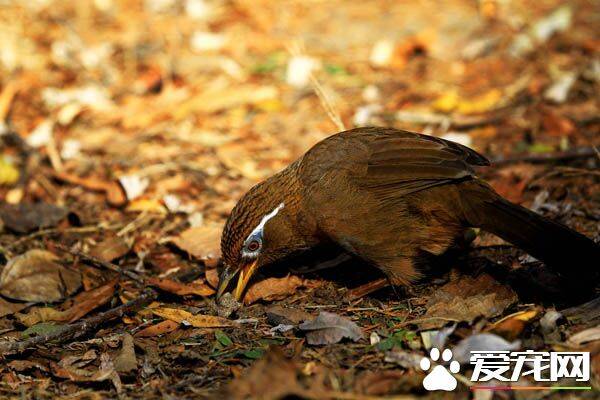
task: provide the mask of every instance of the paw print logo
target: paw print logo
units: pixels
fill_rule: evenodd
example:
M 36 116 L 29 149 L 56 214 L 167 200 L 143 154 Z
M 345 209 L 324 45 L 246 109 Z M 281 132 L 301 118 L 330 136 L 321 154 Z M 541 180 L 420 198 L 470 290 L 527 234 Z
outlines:
M 442 365 L 437 365 L 431 369 L 432 365 L 432 361 L 437 362 L 440 358 L 440 351 L 436 348 L 432 348 L 430 352 L 430 357 L 425 357 L 421 359 L 420 366 L 423 371 L 427 371 L 431 370 L 427 375 L 423 381 L 423 385 L 426 390 L 431 391 L 441 390 L 448 391 L 453 391 L 457 386 L 457 379 L 449 372 L 458 373 L 460 369 L 460 364 L 456 361 L 452 361 L 449 365 L 449 369 Z M 445 349 L 441 354 L 441 359 L 447 364 L 452 358 L 452 351 L 449 349 Z

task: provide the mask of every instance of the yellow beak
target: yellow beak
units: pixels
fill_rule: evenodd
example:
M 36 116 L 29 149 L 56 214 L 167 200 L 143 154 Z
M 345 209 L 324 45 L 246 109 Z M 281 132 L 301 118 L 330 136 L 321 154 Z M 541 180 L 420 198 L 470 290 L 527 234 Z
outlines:
M 257 260 L 243 266 L 239 273 L 236 288 L 234 292 L 234 297 L 238 302 L 242 302 L 242 298 L 245 289 L 250 279 L 253 275 L 257 268 Z

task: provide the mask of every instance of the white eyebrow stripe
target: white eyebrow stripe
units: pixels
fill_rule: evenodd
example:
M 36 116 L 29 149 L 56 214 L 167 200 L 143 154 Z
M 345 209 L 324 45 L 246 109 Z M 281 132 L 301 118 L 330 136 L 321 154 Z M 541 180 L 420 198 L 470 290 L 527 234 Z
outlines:
M 280 203 L 279 205 L 268 214 L 263 217 L 260 222 L 248 236 L 246 239 L 246 241 L 251 237 L 258 233 L 263 231 L 264 229 L 265 224 L 271 219 L 277 215 L 280 210 L 284 208 L 284 203 Z

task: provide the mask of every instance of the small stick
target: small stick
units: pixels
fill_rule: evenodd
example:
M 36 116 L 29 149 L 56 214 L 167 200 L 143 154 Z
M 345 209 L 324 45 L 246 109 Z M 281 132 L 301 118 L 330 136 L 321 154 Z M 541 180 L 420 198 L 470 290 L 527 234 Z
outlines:
M 52 244 L 57 248 L 63 251 L 78 257 L 80 257 L 90 262 L 99 266 L 126 276 L 143 285 L 146 286 L 145 280 L 133 271 L 125 270 L 118 266 L 112 263 L 102 260 L 90 255 L 80 251 L 72 249 L 62 244 L 58 243 Z
M 334 106 L 331 100 L 318 80 L 312 72 L 310 74 L 310 81 L 316 94 L 320 101 L 329 118 L 339 131 L 343 131 L 346 129 L 342 121 L 339 113 Z
M 157 297 L 157 292 L 152 289 L 146 288 L 139 297 L 119 306 L 97 315 L 80 321 L 76 323 L 65 325 L 53 332 L 37 336 L 21 341 L 14 342 L 6 341 L 0 342 L 0 355 L 5 355 L 17 353 L 21 353 L 33 346 L 45 344 L 51 342 L 58 344 L 83 336 L 94 330 L 100 325 L 111 320 L 118 318 L 137 310 L 151 303 Z
M 352 301 L 363 297 L 373 292 L 390 285 L 388 278 L 381 278 L 376 280 L 369 282 L 365 284 L 349 290 L 346 296 L 348 300 Z
M 596 149 L 592 146 L 588 147 L 581 147 L 566 151 L 557 152 L 542 154 L 527 154 L 514 156 L 510 156 L 505 158 L 501 157 L 491 160 L 491 164 L 495 166 L 503 166 L 522 162 L 535 163 L 545 163 L 561 161 L 568 161 L 596 156 Z

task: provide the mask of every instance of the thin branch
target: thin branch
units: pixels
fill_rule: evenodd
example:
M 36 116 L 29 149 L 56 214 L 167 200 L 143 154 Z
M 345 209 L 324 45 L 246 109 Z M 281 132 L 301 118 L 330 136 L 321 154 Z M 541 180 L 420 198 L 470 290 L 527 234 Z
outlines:
M 135 272 L 123 269 L 115 264 L 102 260 L 90 255 L 80 251 L 69 248 L 69 247 L 59 243 L 54 243 L 53 246 L 61 250 L 70 254 L 84 259 L 96 265 L 118 273 L 126 276 L 141 284 L 146 285 L 144 279 L 137 274 Z
M 311 71 L 310 77 L 310 81 L 312 85 L 314 90 L 327 114 L 336 127 L 339 131 L 343 131 L 346 129 L 342 121 L 339 113 L 335 108 L 331 100 L 328 96 L 320 83 Z
M 338 131 L 342 131 L 346 130 L 339 113 L 333 103 L 312 71 L 309 74 L 310 83 L 326 113 L 335 126 Z M 293 56 L 299 56 L 304 53 L 302 42 L 296 42 L 287 46 L 288 48 L 288 52 Z
M 8 341 L 0 342 L 0 355 L 5 355 L 23 352 L 29 348 L 39 345 L 50 343 L 55 345 L 84 336 L 97 329 L 97 327 L 111 320 L 118 318 L 135 311 L 151 303 L 157 296 L 157 292 L 150 288 L 146 288 L 139 297 L 126 303 L 92 317 L 80 321 L 76 323 L 65 325 L 50 333 L 37 336 L 21 341 L 12 342 Z
M 491 160 L 492 165 L 501 166 L 523 162 L 532 163 L 549 163 L 563 161 L 569 161 L 577 159 L 583 159 L 597 156 L 596 149 L 591 146 L 589 147 L 581 147 L 570 150 L 558 152 L 539 154 L 527 154 L 505 157 L 499 157 Z

